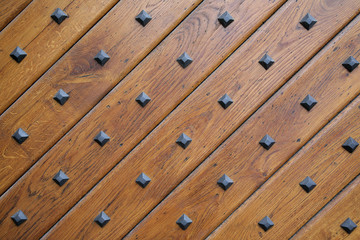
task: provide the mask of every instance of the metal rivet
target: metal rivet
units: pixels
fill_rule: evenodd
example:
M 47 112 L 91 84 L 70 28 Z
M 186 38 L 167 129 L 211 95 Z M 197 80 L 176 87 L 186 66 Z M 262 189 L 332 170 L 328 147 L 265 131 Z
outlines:
M 23 129 L 19 128 L 12 136 L 19 144 L 22 144 L 29 136 Z
M 185 68 L 192 63 L 193 60 L 191 58 L 185 51 L 177 60 L 178 63 L 184 68 Z
M 152 18 L 151 17 L 148 13 L 143 10 L 138 14 L 140 15 L 137 15 L 135 19 L 143 26 L 144 26 L 148 25 L 146 24 L 149 23 Z
M 175 222 L 179 225 L 181 229 L 185 230 L 189 227 L 192 222 L 192 220 L 185 214 L 184 214 Z
M 308 111 L 310 111 L 317 103 L 317 102 L 311 95 L 307 95 L 304 99 L 300 104 Z
M 17 212 L 12 216 L 11 217 L 11 218 L 18 227 L 20 225 L 27 220 L 27 218 L 25 214 L 20 210 Z
M 314 26 L 317 21 L 315 18 L 308 13 L 301 19 L 300 23 L 305 29 L 309 30 Z
M 353 138 L 349 137 L 342 146 L 345 149 L 350 153 L 352 153 L 358 146 L 359 145 L 358 142 L 356 142 Z
M 258 223 L 261 228 L 265 231 L 269 230 L 273 225 L 274 227 L 274 224 L 268 216 L 265 217 L 259 222 Z
M 235 20 L 233 18 L 227 11 L 221 15 L 218 19 L 218 20 L 223 26 L 225 28 L 229 25 Z
M 316 187 L 316 183 L 309 177 L 307 176 L 303 181 L 299 183 L 302 188 L 308 193 Z
M 177 140 L 176 143 L 182 147 L 183 149 L 187 148 L 187 146 L 191 143 L 192 139 L 185 134 L 183 132 Z
M 341 225 L 342 228 L 349 234 L 358 226 L 349 218 L 347 218 Z
M 110 218 L 103 210 L 94 220 L 99 226 L 104 227 L 110 220 Z
M 267 70 L 276 62 L 267 54 L 266 54 L 261 58 L 262 59 L 258 62 Z
M 69 95 L 64 91 L 61 88 L 56 94 L 54 97 L 54 98 L 60 105 L 64 105 L 67 100 L 69 99 Z
M 143 91 L 136 99 L 137 102 L 143 107 L 145 107 L 146 106 L 149 101 L 150 103 L 151 98 L 146 94 Z
M 357 66 L 358 68 L 359 63 L 354 57 L 350 56 L 347 60 L 344 61 L 342 65 L 350 72 L 352 72 Z
M 233 180 L 229 178 L 225 173 L 218 181 L 219 182 L 217 182 L 219 186 L 223 188 L 225 190 L 226 190 L 233 184 Z
M 233 102 L 233 101 L 226 93 L 225 95 L 221 97 L 218 101 L 221 106 L 225 109 L 230 106 Z
M 142 172 L 136 180 L 136 183 L 140 185 L 143 189 L 144 188 L 149 184 L 151 180 L 146 174 L 143 173 Z
M 267 133 L 260 141 L 259 144 L 265 148 L 267 150 L 268 150 L 275 144 L 275 140 L 271 138 Z
M 102 50 L 100 50 L 97 55 L 96 55 L 94 59 L 102 66 L 106 65 L 104 64 L 111 58 Z
M 60 186 L 64 185 L 69 179 L 69 177 L 61 170 L 54 176 L 53 180 Z
M 17 46 L 10 55 L 16 62 L 20 63 L 27 55 L 27 53 L 19 47 Z
M 59 8 L 58 8 L 52 13 L 51 17 L 56 23 L 60 24 L 69 16 L 66 13 Z
M 104 146 L 110 139 L 110 137 L 102 131 L 100 131 L 100 132 L 94 139 L 100 146 Z

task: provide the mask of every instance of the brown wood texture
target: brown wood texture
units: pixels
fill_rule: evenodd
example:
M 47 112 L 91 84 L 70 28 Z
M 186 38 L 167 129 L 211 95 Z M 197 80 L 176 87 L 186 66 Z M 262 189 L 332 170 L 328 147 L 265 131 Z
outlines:
M 276 17 L 270 20 L 213 74 L 159 126 L 107 176 L 105 180 L 100 183 L 61 221 L 51 231 L 46 237 L 50 239 L 79 237 L 84 236 L 91 238 L 95 236 L 110 238 L 116 236 L 121 237 L 135 224 L 140 220 L 188 174 L 218 145 L 233 131 L 282 84 L 319 49 L 319 45 L 311 45 L 314 38 L 324 41 L 337 31 L 332 26 L 333 34 L 326 26 L 325 22 L 320 20 L 318 28 L 325 30 L 318 35 L 314 32 L 308 32 L 297 24 L 305 12 L 310 11 L 306 1 L 299 3 L 294 1 L 289 3 L 276 13 Z M 311 6 L 325 19 L 331 18 L 328 14 L 335 16 L 337 11 L 347 12 L 356 9 L 358 3 L 352 2 L 347 2 L 343 5 L 348 7 L 346 11 L 339 10 L 337 5 L 332 2 L 322 2 L 322 11 L 318 10 L 315 5 Z M 112 219 L 106 226 L 107 231 L 101 231 L 92 220 L 102 210 L 106 211 Z M 277 61 L 267 72 L 257 63 L 267 49 L 272 49 L 270 53 Z M 175 144 L 176 139 L 183 131 L 194 140 L 185 151 Z M 234 100 L 234 104 L 227 110 L 226 115 L 217 101 L 224 93 L 228 93 Z M 142 171 L 153 180 L 144 190 L 135 184 L 135 180 Z M 275 27 L 285 19 L 292 23 L 287 29 Z M 259 52 L 254 54 L 251 50 L 256 45 Z M 279 40 L 291 43 L 283 47 Z M 121 150 L 109 154 L 119 156 Z M 276 29 L 273 34 L 268 34 L 270 29 Z M 284 63 L 291 67 L 284 69 Z M 261 91 L 261 96 L 253 94 Z M 232 76 L 225 80 L 223 76 Z M 158 229 L 164 229 L 159 224 Z
M 20 13 L 27 6 L 33 1 L 31 0 L 18 0 L 14 1 L 2 0 L 0 2 L 0 31 Z
M 2 89 L 0 97 L 0 113 L 2 113 L 27 89 L 47 70 L 107 12 L 119 1 L 117 0 L 63 0 L 59 1 L 47 0 L 34 0 L 25 10 L 0 33 L 0 70 L 1 74 L 0 89 Z M 57 7 L 65 11 L 69 17 L 59 25 L 50 17 Z M 21 47 L 28 55 L 19 64 L 10 57 L 10 54 L 17 46 Z M 7 1 L 11 3 L 15 1 Z
M 360 37 L 360 18 L 358 18 L 347 28 L 282 88 L 242 126 L 190 176 L 144 220 L 129 234 L 129 239 L 153 239 L 157 237 L 164 239 L 170 238 L 177 239 L 201 239 L 206 237 L 232 213 L 254 191 L 268 178 L 293 154 L 355 97 L 360 93 L 358 79 L 360 75 L 360 71 L 354 71 L 350 75 L 341 63 L 351 55 L 359 57 Z M 216 127 L 234 123 L 241 117 L 227 113 L 221 116 L 211 125 L 206 127 L 215 131 Z M 253 93 L 244 96 L 239 93 L 239 97 L 233 98 L 234 104 L 228 110 L 238 112 L 243 108 L 248 108 L 247 104 L 239 99 L 245 98 L 247 102 Z M 309 113 L 299 104 L 308 93 L 319 102 Z M 187 231 L 181 231 L 175 222 L 185 212 L 193 221 Z M 222 174 L 226 174 L 235 182 L 226 192 L 216 184 Z M 269 134 L 277 143 L 268 151 L 262 148 L 258 143 L 265 134 Z M 211 141 L 215 141 L 215 136 L 208 135 L 203 137 L 203 144 L 207 144 Z M 224 239 L 251 239 L 255 236 L 243 236 L 236 235 Z M 193 127 L 199 121 L 199 117 L 194 117 L 186 123 Z M 232 230 L 239 234 L 244 231 L 240 227 L 238 231 Z M 201 111 L 191 116 L 199 116 Z M 209 132 L 205 128 L 201 132 Z M 97 201 L 93 198 L 90 202 Z
M 142 1 L 123 0 L 108 13 L 106 17 L 87 34 L 13 105 L 0 118 L 0 180 L 0 193 L 2 193 L 31 166 L 107 93 L 142 60 L 195 6 L 201 2 L 200 0 L 188 1 L 165 1 L 160 0 Z M 24 129 L 30 136 L 28 140 L 20 145 L 11 138 L 12 134 L 19 128 Z M 142 9 L 146 9 L 154 18 L 144 27 L 135 20 L 135 16 L 139 14 Z M 60 88 L 71 95 L 69 99 L 62 107 L 52 98 Z M 111 58 L 104 66 L 100 66 L 93 58 L 103 48 Z M 175 65 L 167 58 L 160 58 L 162 62 L 154 63 L 161 54 L 161 47 L 153 56 L 153 62 L 149 63 L 147 71 L 153 69 L 154 64 L 162 64 Z M 181 46 L 183 39 L 175 39 L 176 43 Z M 220 50 L 211 54 L 229 54 Z M 138 72 L 137 78 L 146 73 L 142 70 Z M 230 44 L 231 38 L 223 44 Z M 223 31 L 223 36 L 228 32 Z M 184 70 L 183 75 L 188 74 Z M 166 73 L 160 80 L 166 77 Z M 214 24 L 214 28 L 219 26 Z M 139 79 L 134 79 L 132 83 Z M 172 67 L 178 71 L 178 68 Z
M 310 221 L 291 239 L 301 239 L 360 239 L 360 230 L 358 226 L 355 230 L 349 234 L 341 227 L 342 223 L 349 217 L 357 226 L 360 224 L 360 178 L 359 176 L 334 199 Z

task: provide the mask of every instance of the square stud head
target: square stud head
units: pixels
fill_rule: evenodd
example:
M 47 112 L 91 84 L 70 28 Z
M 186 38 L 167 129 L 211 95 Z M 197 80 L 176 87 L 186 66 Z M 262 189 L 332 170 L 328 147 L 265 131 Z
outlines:
M 310 111 L 317 103 L 317 102 L 311 95 L 307 95 L 304 99 L 300 104 L 308 111 Z
M 148 95 L 143 92 L 136 98 L 136 102 L 137 102 L 143 107 L 144 107 L 149 103 L 151 99 Z
M 183 214 L 176 222 L 180 227 L 182 230 L 186 230 L 190 225 L 192 222 L 192 220 L 185 214 Z
M 66 13 L 59 8 L 58 8 L 52 13 L 51 17 L 56 23 L 60 24 L 69 16 Z
M 27 219 L 26 215 L 20 210 L 19 211 L 15 213 L 15 214 L 11 216 L 11 218 L 17 226 L 18 226 L 25 222 Z
M 22 144 L 29 136 L 23 129 L 19 128 L 12 136 L 19 144 Z
M 316 187 L 316 183 L 309 177 L 307 176 L 301 183 L 300 181 L 300 186 L 308 193 Z
M 275 144 L 275 140 L 271 138 L 267 133 L 260 141 L 259 144 L 265 148 L 267 150 L 268 150 Z
M 358 146 L 359 145 L 353 138 L 349 137 L 342 146 L 345 149 L 350 153 L 352 153 Z
M 149 23 L 152 18 L 151 17 L 148 13 L 143 10 L 136 16 L 136 18 L 135 19 L 144 27 Z
M 218 181 L 219 182 L 217 182 L 219 186 L 225 190 L 226 190 L 233 184 L 233 180 L 229 178 L 225 173 Z
M 344 61 L 342 65 L 350 72 L 351 72 L 356 68 L 358 67 L 359 63 L 354 57 L 350 56 L 351 57 L 347 58 L 348 59 Z
M 309 30 L 314 26 L 317 21 L 315 18 L 308 13 L 301 19 L 300 23 L 305 29 Z
M 102 131 L 100 131 L 100 132 L 94 139 L 101 147 L 105 145 L 110 139 L 110 137 Z
M 64 185 L 69 179 L 69 177 L 61 170 L 54 176 L 53 180 L 60 186 Z
M 182 147 L 184 149 L 186 149 L 191 142 L 193 140 L 185 134 L 183 132 L 177 140 L 176 143 Z
M 17 63 L 20 63 L 27 55 L 27 53 L 19 47 L 17 46 L 10 55 Z
M 110 220 L 110 218 L 103 210 L 94 220 L 100 227 L 104 227 Z
M 97 55 L 96 55 L 94 59 L 102 66 L 106 65 L 104 64 L 111 58 L 104 52 L 106 51 L 100 50 Z
M 268 216 L 265 217 L 257 224 L 265 231 L 269 230 L 273 225 L 274 227 L 274 224 Z
M 69 99 L 69 95 L 64 91 L 61 89 L 60 89 L 53 98 L 61 105 L 64 105 L 67 100 Z
M 184 68 L 185 68 L 193 62 L 193 61 L 189 55 L 185 52 L 177 59 L 177 62 Z
M 225 28 L 231 24 L 234 20 L 232 16 L 226 11 L 226 12 L 221 15 L 218 19 L 218 20 L 223 26 Z
M 233 102 L 233 101 L 226 93 L 225 95 L 221 97 L 218 101 L 221 106 L 225 109 L 230 106 Z
M 136 183 L 140 185 L 143 189 L 144 188 L 149 184 L 151 180 L 146 174 L 143 173 L 142 172 L 136 180 Z
M 267 70 L 276 62 L 267 54 L 266 54 L 260 59 L 259 63 Z
M 342 228 L 349 234 L 358 226 L 349 218 L 347 218 L 341 225 Z

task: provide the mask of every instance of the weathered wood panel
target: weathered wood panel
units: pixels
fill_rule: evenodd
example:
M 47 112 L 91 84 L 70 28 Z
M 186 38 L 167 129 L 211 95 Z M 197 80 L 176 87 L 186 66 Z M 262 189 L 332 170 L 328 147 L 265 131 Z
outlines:
M 31 0 L 18 0 L 14 1 L 2 0 L 0 2 L 0 31 L 11 21 L 27 6 L 33 1 Z

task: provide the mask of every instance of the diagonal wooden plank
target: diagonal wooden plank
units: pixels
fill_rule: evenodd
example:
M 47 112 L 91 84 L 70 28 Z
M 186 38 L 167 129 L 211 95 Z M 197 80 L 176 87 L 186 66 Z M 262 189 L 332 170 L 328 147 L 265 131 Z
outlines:
M 31 0 L 19 0 L 15 1 L 1 0 L 0 3 L 0 31 L 20 13 L 27 6 L 33 1 Z
M 89 238 L 95 235 L 110 238 L 117 236 L 121 237 L 142 218 L 207 156 L 218 145 L 248 117 L 261 104 L 317 51 L 322 46 L 312 44 L 314 38 L 321 40 L 325 43 L 329 36 L 333 36 L 331 30 L 336 33 L 334 26 L 325 29 L 328 23 L 319 19 L 317 29 L 309 32 L 300 26 L 297 22 L 311 9 L 306 1 L 299 2 L 291 1 L 285 6 L 239 49 L 162 123 L 101 182 L 65 217 L 48 233 L 47 238 L 65 238 L 79 237 L 84 235 Z M 324 1 L 318 9 L 316 3 L 310 7 L 325 19 L 330 19 L 340 11 L 350 13 L 360 4 L 353 1 L 344 3 L 345 8 L 340 10 L 338 5 L 331 1 Z M 277 62 L 266 72 L 257 62 L 268 48 L 270 53 Z M 106 231 L 102 231 L 93 221 L 96 215 L 103 210 L 113 219 L 106 225 Z M 184 132 L 194 140 L 185 150 L 178 146 L 175 142 L 179 135 Z M 216 102 L 224 93 L 228 93 L 235 101 L 226 111 Z M 142 171 L 152 179 L 148 186 L 144 189 L 136 185 L 135 180 Z M 123 149 L 118 149 L 110 153 L 106 158 L 119 159 Z M 287 28 L 280 27 L 278 23 L 283 21 L 287 19 L 289 24 Z M 258 52 L 251 51 L 255 45 Z M 273 34 L 269 34 L 269 29 L 274 29 Z M 285 63 L 292 68 L 284 68 Z M 261 96 L 252 93 L 261 92 Z M 320 28 L 325 31 L 319 33 Z M 176 223 L 172 222 L 178 230 Z M 181 239 L 182 235 L 175 237 Z M 225 81 L 224 76 L 229 76 Z M 158 228 L 163 229 L 160 224 Z

